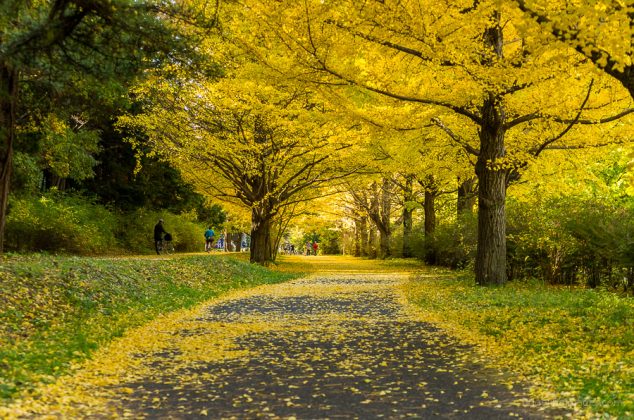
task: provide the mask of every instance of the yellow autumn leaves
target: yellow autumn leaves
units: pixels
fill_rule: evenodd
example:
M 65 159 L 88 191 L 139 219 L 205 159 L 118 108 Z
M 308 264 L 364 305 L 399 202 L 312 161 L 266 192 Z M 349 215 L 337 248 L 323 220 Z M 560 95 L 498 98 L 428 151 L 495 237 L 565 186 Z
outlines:
M 632 317 L 634 306 L 629 298 L 622 298 L 612 293 L 579 289 L 565 290 L 536 285 L 510 284 L 503 288 L 487 289 L 475 287 L 467 281 L 433 279 L 420 277 L 407 284 L 407 296 L 420 306 L 423 317 L 447 329 L 462 339 L 480 346 L 486 356 L 538 383 L 533 389 L 535 397 L 542 400 L 569 404 L 584 410 L 589 417 L 607 413 L 616 417 L 630 417 L 634 411 L 634 343 L 632 339 Z

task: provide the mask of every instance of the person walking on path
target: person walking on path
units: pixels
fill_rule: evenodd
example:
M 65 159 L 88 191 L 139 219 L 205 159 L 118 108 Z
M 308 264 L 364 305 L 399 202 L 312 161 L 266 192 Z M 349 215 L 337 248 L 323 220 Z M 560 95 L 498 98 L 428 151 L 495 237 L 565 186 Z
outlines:
M 222 233 L 217 241 L 216 246 L 217 249 L 224 251 L 224 247 L 225 235 L 223 234 Z
M 312 251 L 311 241 L 307 241 L 305 245 L 305 255 L 307 256 L 311 255 Z
M 312 245 L 313 253 L 316 257 L 317 256 L 318 246 L 318 244 L 315 240 Z
M 161 246 L 162 248 L 163 235 L 167 233 L 164 228 L 163 223 L 163 219 L 159 219 L 157 223 L 154 227 L 154 235 L 155 249 L 158 256 L 160 254 Z
M 213 241 L 215 233 L 210 225 L 207 230 L 206 230 L 204 234 L 205 240 L 205 251 L 209 253 L 212 249 L 213 245 Z

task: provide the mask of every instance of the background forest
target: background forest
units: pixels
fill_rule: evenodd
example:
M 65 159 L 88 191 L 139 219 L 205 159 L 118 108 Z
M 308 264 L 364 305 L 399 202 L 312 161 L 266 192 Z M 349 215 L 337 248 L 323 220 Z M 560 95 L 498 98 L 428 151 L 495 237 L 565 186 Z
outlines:
M 379 258 L 420 258 L 431 264 L 475 270 L 478 283 L 535 278 L 554 284 L 582 284 L 630 290 L 634 285 L 634 203 L 629 165 L 632 139 L 631 10 L 597 0 L 574 12 L 585 17 L 580 27 L 554 2 L 442 2 L 424 13 L 409 2 L 313 2 L 301 7 L 291 2 L 146 2 L 47 2 L 38 5 L 13 2 L 3 5 L 1 42 L 3 173 L 8 199 L 3 217 L 4 251 L 86 254 L 152 253 L 151 226 L 163 217 L 179 252 L 201 251 L 204 226 L 252 235 L 251 261 L 267 263 L 290 244 L 303 253 L 306 241 L 318 241 L 320 253 Z

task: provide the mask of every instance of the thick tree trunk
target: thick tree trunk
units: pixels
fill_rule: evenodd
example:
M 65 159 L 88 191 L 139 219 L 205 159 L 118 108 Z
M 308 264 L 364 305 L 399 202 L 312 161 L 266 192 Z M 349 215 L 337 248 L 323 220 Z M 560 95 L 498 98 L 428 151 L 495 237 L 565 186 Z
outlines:
M 403 235 L 402 256 L 405 258 L 410 258 L 413 256 L 411 246 L 411 236 L 413 221 L 413 209 L 410 205 L 413 201 L 413 177 L 409 175 L 406 179 L 404 193 L 404 203 L 402 215 L 403 221 Z
M 272 261 L 271 236 L 270 238 L 271 228 L 271 223 L 270 216 L 266 215 L 262 215 L 257 210 L 253 210 L 252 213 L 250 260 L 250 262 L 266 265 Z
M 13 147 L 15 136 L 16 112 L 18 89 L 18 71 L 4 63 L 0 63 L 0 255 L 4 250 L 4 241 L 6 221 L 6 216 L 10 185 L 10 179 L 12 167 Z
M 475 276 L 476 284 L 484 285 L 501 284 L 505 283 L 507 279 L 506 266 L 506 234 L 505 201 L 508 170 L 504 168 L 500 161 L 505 157 L 505 112 L 503 98 L 493 92 L 489 92 L 484 100 L 481 110 L 482 120 L 479 130 L 480 150 L 476 164 L 475 171 L 478 178 L 478 237 L 475 267 Z M 503 34 L 499 10 L 492 14 L 493 25 L 486 30 L 484 36 L 485 46 L 497 57 L 503 57 Z M 483 63 L 487 65 L 494 65 L 494 60 L 489 56 L 484 56 Z
M 479 183 L 478 206 L 478 237 L 475 270 L 476 283 L 481 285 L 502 284 L 506 282 L 506 235 L 505 202 L 507 170 L 497 166 L 505 154 L 504 139 L 505 132 L 503 127 L 505 116 L 503 104 L 494 94 L 490 94 L 483 105 L 483 122 L 480 132 L 480 152 L 476 165 L 476 172 Z
M 472 213 L 476 202 L 477 193 L 476 190 L 476 178 L 469 178 L 461 181 L 459 178 L 458 194 L 457 205 L 457 213 L 458 217 L 464 214 L 468 213 Z

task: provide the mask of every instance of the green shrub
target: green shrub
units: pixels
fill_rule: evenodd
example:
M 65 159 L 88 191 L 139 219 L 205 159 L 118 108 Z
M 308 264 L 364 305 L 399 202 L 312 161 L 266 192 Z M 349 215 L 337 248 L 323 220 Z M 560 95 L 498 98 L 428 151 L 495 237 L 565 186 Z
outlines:
M 11 191 L 19 191 L 32 193 L 37 191 L 42 181 L 43 175 L 36 158 L 26 153 L 16 151 L 13 156 L 13 164 L 11 178 Z
M 187 252 L 202 251 L 204 226 L 195 221 L 195 214 L 176 215 L 166 212 L 149 211 L 142 209 L 129 213 L 116 213 L 86 197 L 80 195 L 55 192 L 38 195 L 11 198 L 7 220 L 6 237 L 6 249 L 10 251 L 65 253 L 84 255 L 131 253 L 154 253 L 153 228 L 159 218 L 164 219 L 166 230 L 172 234 L 176 252 Z
M 611 287 L 622 286 L 628 288 L 634 286 L 633 278 L 634 262 L 634 217 L 633 206 L 630 199 L 603 200 L 569 197 L 565 199 L 552 199 L 538 202 L 531 205 L 509 201 L 507 216 L 507 245 L 509 278 L 540 278 L 551 284 L 565 284 L 584 283 L 591 287 L 596 287 L 603 284 Z
M 182 215 L 175 215 L 167 212 L 149 211 L 141 209 L 134 212 L 120 215 L 120 223 L 117 235 L 126 250 L 137 253 L 149 253 L 154 252 L 153 229 L 159 219 L 163 219 L 165 230 L 171 234 L 173 238 L 173 243 L 177 252 L 192 252 L 204 250 L 204 236 L 205 226 L 201 223 L 194 221 L 194 217 L 188 214 Z
M 477 217 L 475 214 L 467 213 L 455 222 L 440 224 L 431 237 L 424 237 L 421 239 L 422 232 L 417 232 L 418 239 L 414 241 L 413 249 L 418 252 L 417 256 L 430 264 L 444 266 L 452 268 L 464 268 L 474 261 L 477 241 Z M 422 247 L 419 245 L 422 241 Z
M 74 195 L 62 194 L 54 191 L 38 196 L 30 196 L 12 199 L 7 217 L 6 234 L 6 246 L 8 250 L 21 251 L 34 251 L 63 252 L 79 254 L 111 253 L 120 251 L 114 233 L 118 221 L 115 215 L 106 208 L 86 198 Z

